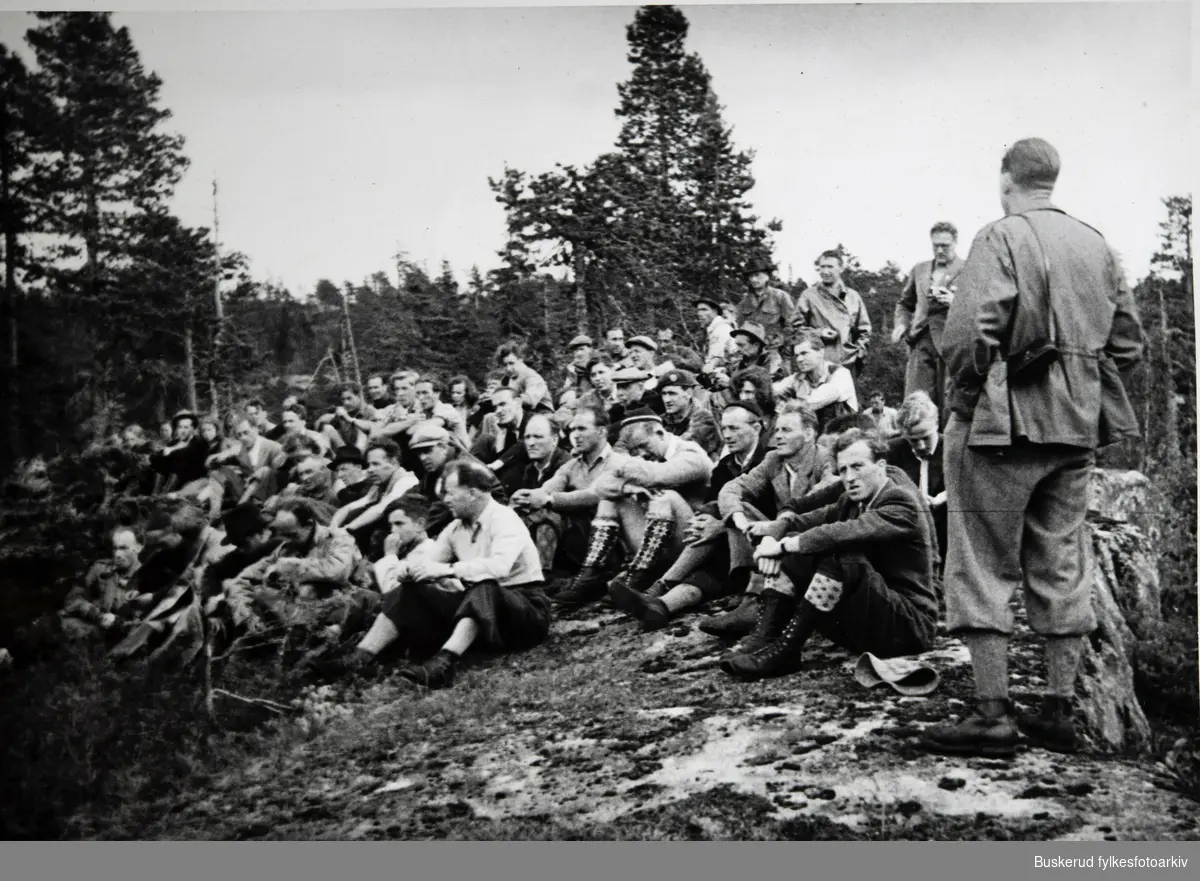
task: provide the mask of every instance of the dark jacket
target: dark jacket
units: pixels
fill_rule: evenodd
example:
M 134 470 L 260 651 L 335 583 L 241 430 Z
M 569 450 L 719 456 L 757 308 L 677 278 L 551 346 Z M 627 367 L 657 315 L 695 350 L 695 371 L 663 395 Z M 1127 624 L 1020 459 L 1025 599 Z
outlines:
M 717 423 L 711 411 L 693 398 L 688 413 L 675 422 L 665 411 L 662 417 L 664 428 L 670 433 L 697 442 L 712 458 L 722 447 L 723 443 Z
M 718 461 L 710 478 L 710 484 L 704 505 L 699 512 L 709 514 L 716 517 L 720 516 L 718 501 L 720 491 L 726 484 L 759 465 L 768 451 L 767 445 L 768 437 L 760 434 L 759 442 L 744 467 L 739 467 L 733 454 L 729 453 Z
M 972 446 L 1008 446 L 1021 439 L 1036 444 L 1059 444 L 1090 449 L 1138 433 L 1137 421 L 1118 376 L 1140 362 L 1143 350 L 1143 334 L 1133 297 L 1110 246 L 1096 230 L 1049 205 L 1008 217 L 986 225 L 975 238 L 946 321 L 941 350 L 951 379 L 949 404 L 952 411 L 972 425 L 967 442 Z M 1050 327 L 1047 270 L 1053 283 L 1052 305 L 1059 359 L 1039 378 L 1018 387 L 984 387 L 992 363 L 1047 335 Z
M 889 587 L 908 598 L 916 607 L 935 617 L 938 613 L 938 600 L 934 577 L 936 561 L 928 507 L 910 482 L 901 482 L 889 479 L 870 508 L 865 510 L 844 493 L 832 504 L 792 519 L 792 528 L 798 542 L 797 553 L 815 555 L 851 552 L 863 554 Z

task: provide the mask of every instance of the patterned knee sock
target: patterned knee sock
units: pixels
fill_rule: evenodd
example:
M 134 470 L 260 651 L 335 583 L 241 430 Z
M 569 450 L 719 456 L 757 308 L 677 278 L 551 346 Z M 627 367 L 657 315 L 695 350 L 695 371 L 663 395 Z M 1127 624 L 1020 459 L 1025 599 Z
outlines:
M 841 582 L 821 573 L 815 573 L 803 597 L 816 608 L 824 612 L 830 612 L 841 598 L 843 591 L 843 586 Z

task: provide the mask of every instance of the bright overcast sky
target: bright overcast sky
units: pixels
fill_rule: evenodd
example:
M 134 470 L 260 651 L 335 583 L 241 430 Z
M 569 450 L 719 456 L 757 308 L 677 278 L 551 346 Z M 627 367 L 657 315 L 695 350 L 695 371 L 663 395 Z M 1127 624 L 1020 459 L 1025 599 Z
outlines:
M 1005 144 L 1033 134 L 1051 140 L 1064 158 L 1056 202 L 1105 232 L 1135 278 L 1147 272 L 1166 196 L 1190 192 L 1190 7 L 1185 4 L 1111 4 L 687 6 L 689 49 L 701 54 L 740 149 L 754 149 L 752 202 L 760 216 L 784 221 L 775 246 L 780 268 L 812 281 L 816 253 L 841 241 L 871 269 L 893 259 L 906 268 L 928 255 L 928 226 L 943 218 L 959 225 L 964 255 L 977 228 L 1000 214 L 996 173 Z M 250 256 L 253 273 L 306 293 L 320 277 L 358 281 L 381 269 L 394 277 L 392 255 L 399 246 L 434 270 L 446 258 L 462 278 L 472 264 L 493 268 L 504 237 L 504 216 L 486 183 L 507 165 L 536 173 L 562 163 L 585 164 L 612 145 L 618 130 L 616 84 L 630 76 L 624 32 L 635 8 L 612 6 L 299 12 L 117 13 L 114 21 L 129 27 L 145 65 L 163 78 L 162 103 L 174 113 L 169 125 L 184 136 L 191 166 L 174 199 L 177 212 L 188 225 L 212 225 L 212 177 L 219 177 L 221 242 Z M 1 13 L 0 41 L 16 49 L 33 17 Z

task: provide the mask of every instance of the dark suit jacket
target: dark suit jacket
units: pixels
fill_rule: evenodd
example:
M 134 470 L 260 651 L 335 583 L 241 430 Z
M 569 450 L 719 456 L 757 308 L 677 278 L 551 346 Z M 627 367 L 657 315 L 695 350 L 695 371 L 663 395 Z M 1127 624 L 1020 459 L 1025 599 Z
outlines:
M 865 511 L 844 493 L 832 504 L 793 518 L 793 530 L 797 535 L 798 553 L 816 555 L 851 552 L 863 554 L 889 587 L 908 598 L 914 605 L 935 617 L 938 613 L 938 601 L 934 578 L 936 560 L 928 507 L 912 482 L 889 480 L 870 509 Z

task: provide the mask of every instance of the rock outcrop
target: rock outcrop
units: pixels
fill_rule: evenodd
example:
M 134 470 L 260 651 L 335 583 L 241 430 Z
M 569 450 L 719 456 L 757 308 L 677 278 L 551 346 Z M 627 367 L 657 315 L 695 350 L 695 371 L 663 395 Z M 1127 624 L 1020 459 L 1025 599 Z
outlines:
M 1077 687 L 1077 714 L 1085 736 L 1096 750 L 1114 752 L 1142 752 L 1150 745 L 1150 727 L 1133 688 L 1137 638 L 1146 636 L 1162 623 L 1156 553 L 1152 541 L 1153 521 L 1149 507 L 1149 483 L 1141 473 L 1094 470 L 1089 503 L 1089 520 L 1095 564 L 1093 602 L 1099 627 L 1086 640 Z

